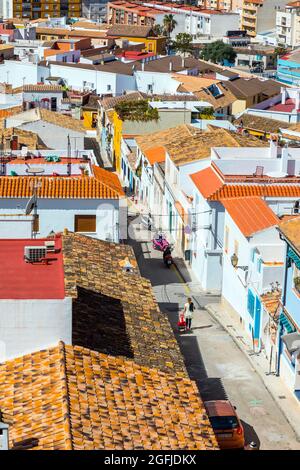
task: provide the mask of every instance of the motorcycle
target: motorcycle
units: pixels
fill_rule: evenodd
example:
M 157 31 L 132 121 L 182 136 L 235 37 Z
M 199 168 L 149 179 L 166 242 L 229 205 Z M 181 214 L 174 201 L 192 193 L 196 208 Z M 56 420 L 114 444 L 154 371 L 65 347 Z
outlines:
M 166 266 L 166 267 L 170 268 L 170 267 L 173 263 L 172 253 L 171 255 L 172 248 L 169 245 L 164 251 L 163 256 L 163 260 Z
M 159 235 L 152 240 L 153 245 L 153 249 L 164 252 L 169 245 L 170 245 L 166 238 L 163 234 L 157 234 Z

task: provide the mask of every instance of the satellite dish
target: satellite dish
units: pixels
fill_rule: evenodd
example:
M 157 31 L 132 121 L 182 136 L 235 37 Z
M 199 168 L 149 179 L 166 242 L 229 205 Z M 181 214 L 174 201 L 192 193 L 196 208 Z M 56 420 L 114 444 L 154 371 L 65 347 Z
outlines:
M 25 212 L 26 215 L 29 215 L 33 210 L 35 206 L 36 200 L 35 201 L 35 196 L 33 195 L 29 200 L 26 205 Z

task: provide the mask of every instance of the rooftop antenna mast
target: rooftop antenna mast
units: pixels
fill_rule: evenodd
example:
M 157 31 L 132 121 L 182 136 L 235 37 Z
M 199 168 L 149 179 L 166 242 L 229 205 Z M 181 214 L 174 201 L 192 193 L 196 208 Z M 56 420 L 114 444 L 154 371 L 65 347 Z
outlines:
M 70 136 L 68 133 L 68 138 L 67 155 L 68 159 L 67 168 L 67 175 L 70 176 L 71 174 L 71 147 Z
M 4 146 L 4 134 L 2 134 L 1 143 L 1 154 L 0 158 L 1 162 L 0 170 L 1 176 L 5 175 L 6 166 L 5 163 Z
M 43 174 L 45 170 L 43 168 L 35 167 L 30 167 L 25 170 L 29 175 L 34 177 L 32 180 L 32 196 L 26 205 L 25 214 L 28 215 L 33 211 L 33 216 L 31 230 L 31 238 L 36 238 L 37 228 L 38 213 L 37 190 L 42 184 L 38 179 L 37 176 Z

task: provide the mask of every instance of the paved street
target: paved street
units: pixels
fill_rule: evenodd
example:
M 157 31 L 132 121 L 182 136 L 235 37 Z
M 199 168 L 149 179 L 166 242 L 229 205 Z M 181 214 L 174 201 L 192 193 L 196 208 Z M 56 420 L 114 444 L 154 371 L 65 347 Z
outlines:
M 236 407 L 245 429 L 247 442 L 254 440 L 259 443 L 261 449 L 300 449 L 300 445 L 292 429 L 246 357 L 223 327 L 215 321 L 203 307 L 217 298 L 201 294 L 199 285 L 191 280 L 186 284 L 180 274 L 174 267 L 168 269 L 163 265 L 161 253 L 154 252 L 151 247 L 151 243 L 144 242 L 140 243 L 131 241 L 134 248 L 142 275 L 150 279 L 162 312 L 167 315 L 176 333 L 191 378 L 197 382 L 203 400 L 228 398 Z M 176 327 L 178 318 L 178 312 L 182 307 L 188 294 L 193 297 L 197 309 L 194 316 L 192 333 L 188 333 L 178 336 Z

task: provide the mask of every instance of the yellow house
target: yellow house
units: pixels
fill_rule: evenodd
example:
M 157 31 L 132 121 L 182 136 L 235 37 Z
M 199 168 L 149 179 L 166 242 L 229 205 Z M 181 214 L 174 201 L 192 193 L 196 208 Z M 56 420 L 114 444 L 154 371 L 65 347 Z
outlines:
M 81 111 L 81 119 L 82 117 L 84 127 L 89 130 L 97 129 L 98 115 L 98 103 L 99 97 L 96 95 L 90 95 L 88 101 L 85 105 L 82 106 Z
M 166 37 L 162 36 L 156 36 L 151 26 L 126 25 L 116 24 L 108 30 L 107 35 L 116 38 L 114 39 L 125 40 L 131 42 L 140 43 L 144 43 L 145 46 L 143 50 L 145 52 L 152 52 L 156 54 L 160 54 L 165 53 L 166 45 Z
M 114 111 L 113 118 L 113 145 L 114 161 L 116 170 L 119 175 L 121 172 L 121 142 L 122 136 L 123 122 L 119 117 L 116 111 Z

